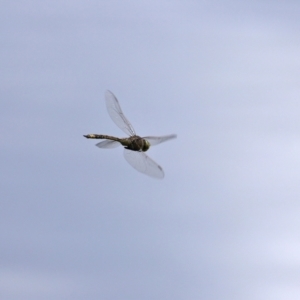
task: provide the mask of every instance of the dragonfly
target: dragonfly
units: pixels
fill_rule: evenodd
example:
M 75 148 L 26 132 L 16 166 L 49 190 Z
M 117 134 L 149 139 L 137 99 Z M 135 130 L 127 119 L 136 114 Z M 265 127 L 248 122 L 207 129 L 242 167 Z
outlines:
M 114 148 L 120 145 L 124 146 L 124 157 L 129 164 L 138 171 L 152 177 L 159 178 L 164 178 L 164 172 L 161 166 L 159 165 L 147 155 L 145 153 L 150 147 L 172 139 L 177 138 L 177 134 L 173 134 L 162 136 L 151 136 L 141 137 L 137 135 L 132 125 L 125 116 L 117 99 L 111 91 L 107 90 L 105 93 L 105 97 L 106 107 L 109 115 L 115 124 L 125 133 L 130 137 L 120 138 L 112 136 L 100 134 L 88 134 L 83 136 L 89 139 L 103 139 L 105 140 L 96 144 L 97 147 L 105 149 L 109 149 Z

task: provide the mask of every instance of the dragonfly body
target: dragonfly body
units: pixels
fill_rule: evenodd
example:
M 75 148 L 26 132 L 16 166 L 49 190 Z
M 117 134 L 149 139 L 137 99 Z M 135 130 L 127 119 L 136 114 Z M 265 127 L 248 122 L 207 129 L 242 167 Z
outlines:
M 87 135 L 83 135 L 87 138 L 92 139 L 104 139 L 118 142 L 127 149 L 134 151 L 142 151 L 144 152 L 148 150 L 150 146 L 149 142 L 143 138 L 136 135 L 131 136 L 127 138 L 119 138 L 111 136 L 105 135 L 93 134 L 89 134 Z
M 130 137 L 124 138 L 119 138 L 107 135 L 95 134 L 88 134 L 83 136 L 89 139 L 101 139 L 105 140 L 96 144 L 97 147 L 107 149 L 116 147 L 120 145 L 124 146 L 124 156 L 128 163 L 138 171 L 150 176 L 158 178 L 164 178 L 164 173 L 162 168 L 148 156 L 145 153 L 150 147 L 171 139 L 176 138 L 175 134 L 157 137 L 153 136 L 141 137 L 136 134 L 132 126 L 123 113 L 116 97 L 110 91 L 106 91 L 105 96 L 107 110 L 111 118 L 118 127 Z

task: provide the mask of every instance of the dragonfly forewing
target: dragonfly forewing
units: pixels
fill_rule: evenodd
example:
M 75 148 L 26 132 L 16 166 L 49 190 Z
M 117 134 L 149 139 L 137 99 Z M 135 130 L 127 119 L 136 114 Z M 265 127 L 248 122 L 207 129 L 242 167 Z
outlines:
M 138 171 L 152 177 L 159 178 L 163 178 L 164 176 L 164 172 L 161 166 L 160 166 L 148 156 L 143 152 L 135 151 L 124 149 L 124 156 L 128 163 L 134 168 Z
M 148 141 L 149 141 L 150 145 L 153 146 L 169 140 L 176 138 L 178 136 L 175 134 L 170 134 L 172 135 L 158 136 L 160 137 L 152 136 L 142 137 L 145 139 Z
M 111 118 L 118 127 L 129 136 L 135 135 L 135 131 L 131 124 L 128 120 L 123 113 L 119 103 L 117 99 L 114 95 L 113 93 L 108 90 L 107 90 L 105 94 L 105 97 L 107 110 Z

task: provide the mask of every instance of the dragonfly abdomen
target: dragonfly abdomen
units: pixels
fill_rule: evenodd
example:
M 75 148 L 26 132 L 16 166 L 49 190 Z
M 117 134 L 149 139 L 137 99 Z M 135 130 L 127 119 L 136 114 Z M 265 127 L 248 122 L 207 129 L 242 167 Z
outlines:
M 89 139 L 105 139 L 121 142 L 122 139 L 115 137 L 106 135 L 92 134 L 88 134 L 83 136 Z

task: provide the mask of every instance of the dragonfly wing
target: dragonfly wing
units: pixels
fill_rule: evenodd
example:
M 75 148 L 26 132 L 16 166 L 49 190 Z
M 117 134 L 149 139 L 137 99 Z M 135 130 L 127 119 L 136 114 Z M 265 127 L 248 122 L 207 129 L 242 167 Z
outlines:
M 108 149 L 117 147 L 122 144 L 118 143 L 120 142 L 109 140 L 104 140 L 104 141 L 97 143 L 96 146 L 100 148 Z
M 178 136 L 175 134 L 170 134 L 172 135 L 160 136 L 161 137 L 152 136 L 142 137 L 145 139 L 148 141 L 149 141 L 150 145 L 153 146 L 169 140 L 172 139 L 176 138 Z
M 121 109 L 120 105 L 117 99 L 112 92 L 111 92 L 107 90 L 105 94 L 105 97 L 107 110 L 111 118 L 118 127 L 124 132 L 130 136 L 135 134 L 135 132 L 131 124 L 127 119 L 123 113 Z
M 163 178 L 164 176 L 164 172 L 161 166 L 160 166 L 149 157 L 143 152 L 128 150 L 129 149 L 124 149 L 124 156 L 128 163 L 134 168 L 138 171 L 152 177 L 159 178 Z

